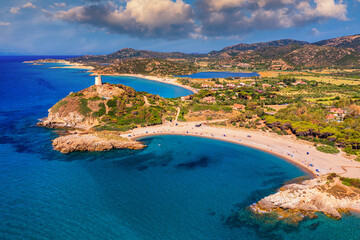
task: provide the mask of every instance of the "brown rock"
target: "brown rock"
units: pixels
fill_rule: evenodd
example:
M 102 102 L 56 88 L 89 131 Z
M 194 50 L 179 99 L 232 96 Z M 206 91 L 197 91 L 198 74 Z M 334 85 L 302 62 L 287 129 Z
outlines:
M 280 189 L 280 191 L 262 199 L 257 203 L 249 207 L 255 212 L 259 213 L 282 212 L 278 210 L 289 210 L 293 212 L 304 212 L 303 217 L 314 212 L 322 212 L 327 215 L 337 219 L 342 218 L 341 213 L 343 209 L 348 209 L 360 202 L 360 195 L 355 188 L 343 185 L 338 177 L 330 181 L 329 181 L 326 175 L 318 178 L 307 180 L 301 183 L 291 184 L 286 185 Z
M 53 140 L 53 145 L 54 149 L 63 153 L 68 153 L 76 151 L 106 151 L 114 149 L 121 149 L 125 148 L 130 149 L 141 149 L 145 147 L 142 143 L 124 138 L 122 138 L 117 135 L 113 133 L 102 133 L 98 135 L 95 133 L 87 133 L 85 134 L 73 134 L 65 136 L 61 136 Z

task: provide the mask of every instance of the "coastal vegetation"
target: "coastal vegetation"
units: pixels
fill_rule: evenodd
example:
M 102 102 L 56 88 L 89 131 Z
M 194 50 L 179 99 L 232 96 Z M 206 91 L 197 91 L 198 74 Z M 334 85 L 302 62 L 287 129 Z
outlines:
M 176 114 L 176 110 L 172 101 L 150 94 L 143 92 L 136 92 L 133 88 L 118 84 L 104 84 L 101 86 L 92 86 L 77 93 L 72 93 L 64 99 L 55 104 L 50 110 L 49 119 L 61 119 L 66 122 L 70 122 L 73 127 L 81 125 L 92 128 L 97 131 L 110 130 L 126 131 L 136 127 L 160 124 L 168 118 L 173 118 Z M 151 104 L 145 105 L 145 97 Z M 75 121 L 72 117 L 76 116 Z
M 315 148 L 319 151 L 326 153 L 332 154 L 336 154 L 340 152 L 338 149 L 332 146 L 326 145 L 321 145 L 323 146 L 318 146 Z
M 342 178 L 340 178 L 343 184 L 348 186 L 352 186 L 360 189 L 360 179 L 350 178 L 340 177 Z
M 271 131 L 281 135 L 292 134 L 301 139 L 315 142 L 319 151 L 336 154 L 339 148 L 348 154 L 360 155 L 360 96 L 358 63 L 360 59 L 358 43 L 360 35 L 354 35 L 310 44 L 306 42 L 293 40 L 282 40 L 265 43 L 239 44 L 206 54 L 161 53 L 127 48 L 108 55 L 94 56 L 85 56 L 72 59 L 70 61 L 93 66 L 96 74 L 137 74 L 152 75 L 160 77 L 181 75 L 206 70 L 231 70 L 246 69 L 250 70 L 261 69 L 261 77 L 253 77 L 243 78 L 235 77 L 204 79 L 178 78 L 179 83 L 197 89 L 197 93 L 180 99 L 164 99 L 147 93 L 136 93 L 132 90 L 125 89 L 126 94 L 106 96 L 102 95 L 87 96 L 84 92 L 73 93 L 52 107 L 52 113 L 64 109 L 76 109 L 81 116 L 82 121 L 88 120 L 92 123 L 91 127 L 97 130 L 112 130 L 125 131 L 137 127 L 154 125 L 174 120 L 178 107 L 180 111 L 177 120 L 181 121 L 212 120 L 221 120 L 217 124 L 238 128 L 260 129 L 264 131 Z M 145 103 L 144 97 L 149 103 L 149 107 Z

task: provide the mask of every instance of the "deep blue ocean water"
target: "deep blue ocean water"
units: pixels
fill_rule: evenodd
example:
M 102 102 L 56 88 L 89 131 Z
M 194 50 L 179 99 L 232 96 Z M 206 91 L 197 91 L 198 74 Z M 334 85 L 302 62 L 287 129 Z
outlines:
M 93 77 L 79 69 L 49 69 L 47 64 L 36 66 L 20 63 L 35 57 L 0 57 L 0 239 L 100 239 L 143 240 L 161 239 L 172 240 L 204 239 L 208 240 L 245 239 L 257 240 L 264 239 L 360 240 L 360 216 L 346 216 L 340 221 L 332 220 L 320 214 L 318 219 L 304 222 L 297 227 L 255 225 L 244 215 L 243 219 L 236 218 L 237 214 L 246 212 L 245 207 L 274 192 L 286 181 L 306 174 L 299 168 L 275 156 L 247 147 L 211 139 L 183 136 L 161 136 L 142 139 L 149 147 L 141 151 L 120 150 L 97 153 L 76 153 L 64 155 L 52 150 L 51 140 L 57 136 L 54 130 L 34 127 L 38 119 L 47 115 L 47 111 L 52 105 L 72 91 L 77 91 L 93 84 Z M 148 84 L 158 83 L 125 79 L 115 79 L 111 80 L 129 84 L 135 84 L 144 91 L 153 88 L 153 93 L 169 97 L 175 97 L 188 93 L 170 89 L 175 86 L 165 86 L 161 84 L 154 87 Z
M 237 77 L 248 77 L 259 76 L 259 74 L 255 72 L 250 73 L 236 72 L 215 72 L 208 71 L 210 72 L 201 72 L 188 75 L 182 75 L 178 77 L 185 77 L 197 79 L 203 79 L 218 78 Z

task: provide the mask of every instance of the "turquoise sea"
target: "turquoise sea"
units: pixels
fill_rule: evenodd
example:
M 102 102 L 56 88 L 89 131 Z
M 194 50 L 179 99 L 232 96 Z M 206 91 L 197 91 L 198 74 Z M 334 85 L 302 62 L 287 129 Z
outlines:
M 338 221 L 330 219 L 320 214 L 318 219 L 305 221 L 298 226 L 254 222 L 248 216 L 245 207 L 274 192 L 286 181 L 306 174 L 301 169 L 275 156 L 251 148 L 212 139 L 184 136 L 158 136 L 141 139 L 149 146 L 141 151 L 122 150 L 97 153 L 76 153 L 64 155 L 52 150 L 51 140 L 57 136 L 54 130 L 35 127 L 38 119 L 47 115 L 47 109 L 70 92 L 79 90 L 92 85 L 95 79 L 80 69 L 48 69 L 52 64 L 32 66 L 21 62 L 43 57 L 0 57 L 0 239 L 110 239 L 133 240 L 188 240 L 192 239 L 217 240 L 251 240 L 272 239 L 297 240 L 304 239 L 321 240 L 360 240 L 360 216 L 349 215 Z M 143 91 L 147 91 L 166 97 L 177 97 L 189 94 L 188 90 L 142 79 L 109 77 L 105 81 L 122 83 Z

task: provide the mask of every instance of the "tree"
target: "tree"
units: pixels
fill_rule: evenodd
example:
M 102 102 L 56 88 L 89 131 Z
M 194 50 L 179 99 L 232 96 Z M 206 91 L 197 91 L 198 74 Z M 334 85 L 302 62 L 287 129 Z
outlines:
M 253 116 L 253 112 L 248 110 L 246 110 L 245 113 L 245 117 L 249 119 L 251 119 Z

